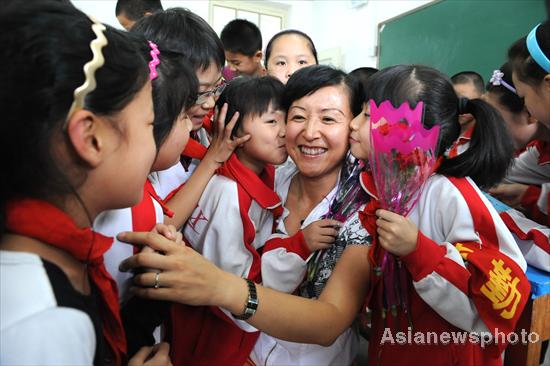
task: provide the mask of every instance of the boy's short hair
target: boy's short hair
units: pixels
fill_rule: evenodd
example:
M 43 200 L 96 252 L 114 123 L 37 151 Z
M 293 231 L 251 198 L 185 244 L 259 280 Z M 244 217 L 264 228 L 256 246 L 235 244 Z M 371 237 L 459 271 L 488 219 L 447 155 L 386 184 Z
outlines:
M 124 14 L 126 18 L 133 21 L 137 21 L 144 17 L 145 13 L 153 13 L 164 10 L 160 0 L 118 0 L 116 5 L 115 12 L 117 18 L 120 14 Z
M 225 56 L 222 42 L 214 31 L 206 21 L 197 15 L 187 9 L 181 8 L 170 8 L 165 11 L 156 13 L 150 16 L 143 18 L 136 23 L 132 29 L 144 35 L 146 39 L 157 43 L 159 47 L 166 50 L 183 54 L 185 58 L 195 70 L 199 69 L 206 70 L 214 61 L 220 70 L 221 70 L 225 62 Z
M 474 71 L 462 71 L 452 76 L 451 79 L 453 85 L 460 84 L 468 83 L 472 83 L 477 91 L 480 95 L 484 93 L 484 81 L 482 76 L 478 73 Z
M 251 57 L 255 55 L 257 51 L 262 51 L 262 37 L 259 28 L 253 23 L 244 19 L 235 19 L 227 24 L 222 31 L 220 37 L 223 44 L 224 50 L 245 55 Z
M 241 125 L 244 118 L 249 115 L 258 116 L 267 112 L 270 105 L 271 104 L 275 110 L 283 110 L 282 99 L 284 88 L 284 84 L 276 78 L 269 76 L 259 77 L 241 76 L 230 81 L 220 96 L 216 104 L 220 110 L 224 103 L 228 104 L 226 124 L 230 121 L 233 115 L 238 111 L 239 117 L 232 131 L 232 136 L 235 136 Z

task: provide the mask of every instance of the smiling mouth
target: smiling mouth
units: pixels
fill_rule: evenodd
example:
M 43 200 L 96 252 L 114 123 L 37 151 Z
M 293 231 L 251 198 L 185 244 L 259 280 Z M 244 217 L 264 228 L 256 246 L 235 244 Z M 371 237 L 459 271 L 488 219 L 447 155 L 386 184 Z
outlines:
M 311 156 L 319 156 L 327 152 L 328 149 L 320 147 L 312 147 L 300 146 L 299 148 L 301 153 L 304 155 Z

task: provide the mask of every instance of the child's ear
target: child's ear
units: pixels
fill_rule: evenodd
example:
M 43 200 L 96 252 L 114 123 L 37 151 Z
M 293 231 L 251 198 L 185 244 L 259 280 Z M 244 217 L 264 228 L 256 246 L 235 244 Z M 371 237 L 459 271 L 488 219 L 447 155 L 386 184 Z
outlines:
M 100 120 L 94 113 L 86 110 L 78 110 L 72 115 L 67 123 L 67 135 L 74 149 L 79 157 L 93 168 L 97 167 L 101 161 L 101 157 L 104 145 L 99 126 Z
M 258 50 L 253 56 L 254 61 L 257 62 L 261 62 L 263 57 L 263 52 L 260 50 Z

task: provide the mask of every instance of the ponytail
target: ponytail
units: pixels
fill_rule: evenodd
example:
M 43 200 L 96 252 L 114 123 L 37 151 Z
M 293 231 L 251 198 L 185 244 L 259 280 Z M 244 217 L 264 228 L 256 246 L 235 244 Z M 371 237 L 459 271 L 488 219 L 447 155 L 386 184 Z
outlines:
M 438 169 L 438 173 L 449 176 L 460 177 L 470 176 L 481 188 L 489 188 L 501 181 L 505 175 L 513 157 L 514 149 L 512 140 L 501 116 L 492 106 L 480 99 L 467 100 L 460 99 L 460 113 L 471 113 L 476 121 L 468 149 L 463 153 L 453 158 L 444 160 Z

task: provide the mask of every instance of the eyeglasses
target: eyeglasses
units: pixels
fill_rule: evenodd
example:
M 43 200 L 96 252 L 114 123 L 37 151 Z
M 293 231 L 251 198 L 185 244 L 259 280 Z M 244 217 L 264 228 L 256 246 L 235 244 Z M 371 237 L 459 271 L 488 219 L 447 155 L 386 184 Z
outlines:
M 214 98 L 218 98 L 221 94 L 225 88 L 227 84 L 226 85 L 225 80 L 222 79 L 221 84 L 216 87 L 212 89 L 198 94 L 196 99 L 195 104 L 200 105 L 204 104 L 207 101 L 210 96 L 214 96 Z

